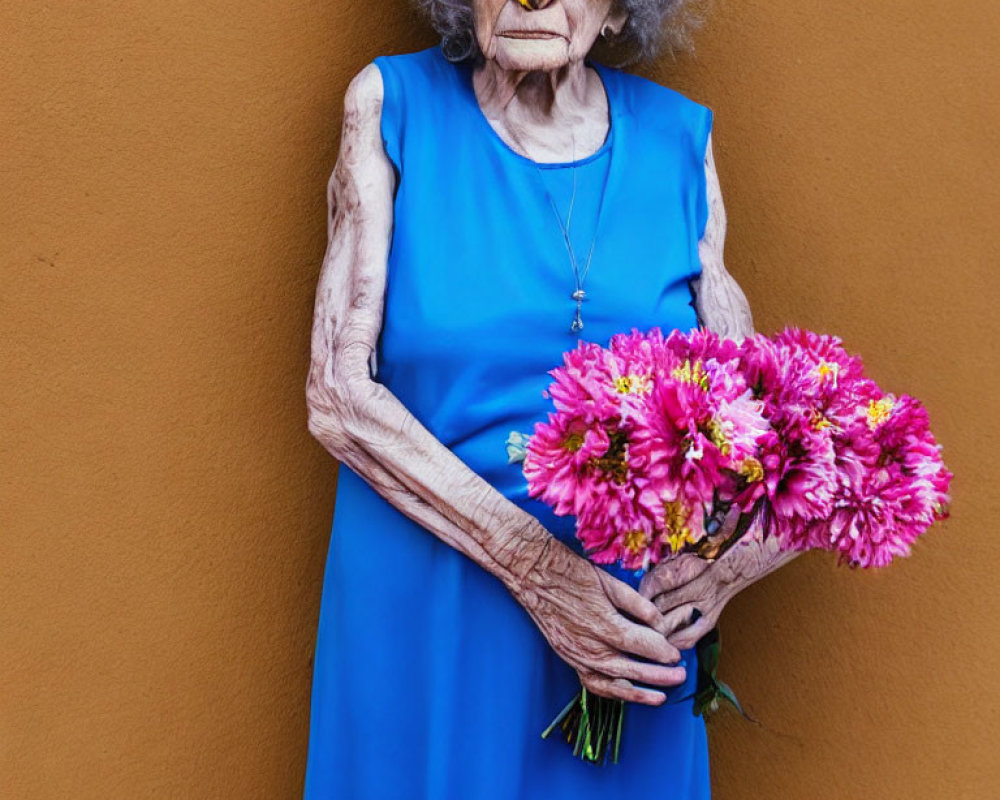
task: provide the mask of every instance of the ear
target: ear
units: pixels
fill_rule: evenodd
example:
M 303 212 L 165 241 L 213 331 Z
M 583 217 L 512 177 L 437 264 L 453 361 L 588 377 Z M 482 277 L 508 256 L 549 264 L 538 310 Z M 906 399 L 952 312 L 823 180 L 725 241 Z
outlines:
M 620 34 L 627 20 L 629 15 L 623 4 L 618 0 L 613 0 L 611 7 L 608 14 L 603 21 L 601 28 L 609 24 L 615 35 Z

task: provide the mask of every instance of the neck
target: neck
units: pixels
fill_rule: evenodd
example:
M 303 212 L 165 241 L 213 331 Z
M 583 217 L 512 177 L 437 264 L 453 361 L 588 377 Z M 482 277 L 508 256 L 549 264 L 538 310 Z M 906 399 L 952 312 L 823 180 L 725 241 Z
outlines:
M 575 138 L 576 157 L 583 157 L 599 149 L 606 137 L 608 126 L 606 100 L 600 79 L 581 59 L 551 70 L 507 70 L 493 60 L 488 60 L 473 73 L 473 86 L 481 109 L 498 133 L 554 160 L 567 160 Z
M 481 107 L 492 117 L 505 117 L 513 120 L 524 118 L 539 126 L 562 119 L 586 106 L 588 98 L 588 72 L 582 59 L 554 69 L 522 70 L 506 69 L 493 60 L 487 60 L 475 73 L 474 84 Z

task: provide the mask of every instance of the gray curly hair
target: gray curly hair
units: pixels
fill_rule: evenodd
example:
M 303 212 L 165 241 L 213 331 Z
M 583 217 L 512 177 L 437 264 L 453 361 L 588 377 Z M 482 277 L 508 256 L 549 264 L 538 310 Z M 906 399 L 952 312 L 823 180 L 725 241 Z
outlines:
M 620 67 L 655 58 L 664 48 L 672 55 L 677 52 L 693 50 L 692 34 L 703 22 L 699 0 L 612 0 L 628 14 L 627 21 L 619 34 L 608 41 L 599 38 L 595 48 L 608 52 L 603 60 L 610 65 Z M 474 33 L 473 0 L 414 0 L 415 4 L 442 38 L 441 46 L 444 54 L 451 61 L 473 60 L 478 63 L 483 57 Z

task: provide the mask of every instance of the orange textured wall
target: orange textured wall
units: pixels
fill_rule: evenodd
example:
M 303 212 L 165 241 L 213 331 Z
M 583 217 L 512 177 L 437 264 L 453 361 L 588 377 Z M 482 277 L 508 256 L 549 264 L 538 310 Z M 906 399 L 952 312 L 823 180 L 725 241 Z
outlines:
M 12 2 L 0 6 L 0 81 L 3 394 L 0 445 L 0 796 L 7 798 L 299 798 L 307 735 L 310 664 L 336 476 L 335 464 L 306 431 L 303 394 L 314 286 L 325 245 L 325 185 L 336 156 L 343 94 L 350 77 L 377 54 L 417 49 L 435 41 L 402 0 L 352 5 L 315 0 Z M 914 557 L 878 574 L 838 570 L 824 554 L 810 553 L 738 596 L 723 616 L 724 675 L 760 726 L 721 716 L 710 725 L 716 798 L 987 800 L 1000 796 L 997 597 L 996 491 L 998 290 L 998 10 L 994 0 L 937 0 L 717 2 L 695 55 L 636 69 L 715 108 L 717 161 L 729 212 L 728 266 L 747 289 L 761 330 L 792 323 L 839 333 L 887 387 L 923 397 L 956 477 L 954 517 L 919 544 Z

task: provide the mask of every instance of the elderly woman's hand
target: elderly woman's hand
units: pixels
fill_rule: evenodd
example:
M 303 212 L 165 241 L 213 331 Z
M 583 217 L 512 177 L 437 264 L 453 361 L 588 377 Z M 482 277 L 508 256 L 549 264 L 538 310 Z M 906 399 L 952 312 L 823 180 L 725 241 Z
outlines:
M 511 592 L 529 614 L 556 653 L 576 670 L 584 687 L 595 694 L 657 706 L 666 699 L 665 693 L 634 686 L 631 681 L 668 686 L 684 683 L 686 673 L 683 666 L 663 666 L 680 661 L 679 649 L 667 642 L 664 620 L 656 606 L 631 587 L 582 557 L 556 538 L 552 537 L 542 544 L 519 586 Z M 650 664 L 628 657 L 628 652 L 662 663 Z
M 801 551 L 781 551 L 775 536 L 764 537 L 760 524 L 755 522 L 738 541 L 715 560 L 709 561 L 692 554 L 685 554 L 676 559 L 662 563 L 645 576 L 640 586 L 641 595 L 652 600 L 662 614 L 669 642 L 681 650 L 690 648 L 716 625 L 723 609 L 730 599 L 748 586 L 798 556 Z M 731 514 L 719 534 L 720 539 L 735 526 L 735 514 Z
M 663 596 L 693 581 L 711 567 L 714 562 L 692 552 L 687 552 L 660 562 L 644 575 L 640 583 L 639 591 L 642 596 L 655 601 L 661 606 L 666 602 Z M 730 538 L 735 531 L 740 517 L 740 510 L 733 506 L 722 521 L 717 531 L 708 537 L 710 542 L 721 543 Z

